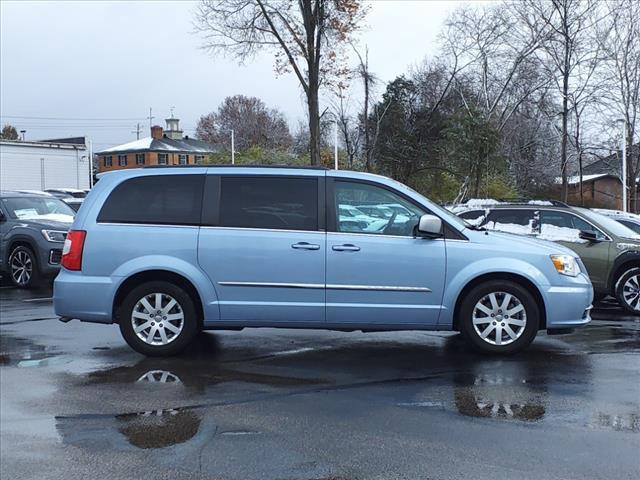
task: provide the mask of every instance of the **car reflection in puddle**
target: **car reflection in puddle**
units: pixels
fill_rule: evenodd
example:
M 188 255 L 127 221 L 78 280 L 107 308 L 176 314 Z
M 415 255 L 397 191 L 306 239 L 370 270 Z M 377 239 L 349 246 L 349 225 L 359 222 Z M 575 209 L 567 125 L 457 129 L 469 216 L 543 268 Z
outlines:
M 44 367 L 59 364 L 69 363 L 72 359 L 64 355 L 60 355 L 58 351 L 50 347 L 39 344 L 29 339 L 21 338 L 4 334 L 0 336 L 0 366 L 15 366 L 23 368 L 36 367 Z

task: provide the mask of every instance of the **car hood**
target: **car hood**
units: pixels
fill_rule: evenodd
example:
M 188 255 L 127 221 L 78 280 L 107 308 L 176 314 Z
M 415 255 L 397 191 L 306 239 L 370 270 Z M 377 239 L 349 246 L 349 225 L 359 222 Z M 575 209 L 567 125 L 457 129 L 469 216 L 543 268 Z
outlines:
M 498 250 L 504 250 L 513 251 L 519 248 L 527 249 L 530 253 L 537 249 L 542 254 L 550 255 L 553 254 L 567 254 L 576 257 L 580 256 L 572 250 L 558 243 L 509 233 L 488 230 L 486 231 L 478 231 L 465 229 L 465 234 L 476 242 L 489 244 L 493 246 Z
M 60 216 L 55 217 L 51 216 L 50 218 L 42 217 L 35 219 L 24 219 L 18 220 L 19 224 L 30 227 L 36 229 L 47 229 L 52 230 L 67 231 L 70 229 L 73 222 L 71 221 L 67 221 Z M 69 217 L 65 215 L 64 217 Z

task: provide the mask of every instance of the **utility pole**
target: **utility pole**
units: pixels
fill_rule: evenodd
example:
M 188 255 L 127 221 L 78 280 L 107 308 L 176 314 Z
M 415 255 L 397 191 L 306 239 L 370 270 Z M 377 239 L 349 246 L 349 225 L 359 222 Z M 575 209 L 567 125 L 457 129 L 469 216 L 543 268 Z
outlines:
M 231 164 L 234 165 L 235 163 L 235 157 L 234 138 L 234 131 L 235 130 L 231 129 Z
M 139 141 L 141 131 L 141 127 L 140 123 L 137 123 L 136 126 L 136 130 L 135 130 L 130 133 L 136 133 L 137 138 Z

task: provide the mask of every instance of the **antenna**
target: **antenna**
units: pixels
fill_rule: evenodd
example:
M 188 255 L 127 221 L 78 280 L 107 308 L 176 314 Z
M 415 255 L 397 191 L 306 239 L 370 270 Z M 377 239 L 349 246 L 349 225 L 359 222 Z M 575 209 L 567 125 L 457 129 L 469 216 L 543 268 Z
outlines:
M 152 122 L 155 117 L 152 114 L 152 109 L 150 106 L 149 111 L 149 128 L 153 127 Z

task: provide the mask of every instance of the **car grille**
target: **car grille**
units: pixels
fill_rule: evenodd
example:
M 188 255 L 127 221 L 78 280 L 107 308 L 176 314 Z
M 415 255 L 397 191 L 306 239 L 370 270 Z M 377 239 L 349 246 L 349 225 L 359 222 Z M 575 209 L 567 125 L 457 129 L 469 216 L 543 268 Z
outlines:
M 53 265 L 57 265 L 60 264 L 62 255 L 62 250 L 60 249 L 52 249 L 50 252 L 49 259 L 49 263 Z

